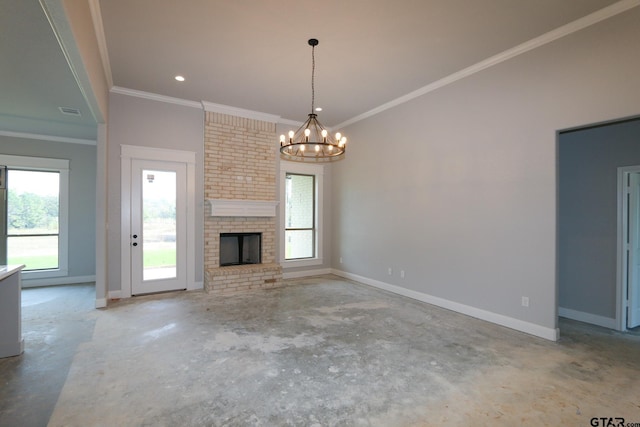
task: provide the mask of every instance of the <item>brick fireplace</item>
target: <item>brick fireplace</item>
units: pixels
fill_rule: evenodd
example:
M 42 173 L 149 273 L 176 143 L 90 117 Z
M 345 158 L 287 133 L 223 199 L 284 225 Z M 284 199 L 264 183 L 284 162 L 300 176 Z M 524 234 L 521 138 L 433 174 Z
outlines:
M 205 290 L 210 293 L 228 294 L 280 286 L 282 282 L 282 268 L 276 260 L 276 181 L 278 149 L 275 136 L 275 123 L 207 111 L 205 115 L 205 197 L 208 202 L 205 207 Z M 224 233 L 261 233 L 261 263 L 244 265 L 220 266 L 220 236 Z

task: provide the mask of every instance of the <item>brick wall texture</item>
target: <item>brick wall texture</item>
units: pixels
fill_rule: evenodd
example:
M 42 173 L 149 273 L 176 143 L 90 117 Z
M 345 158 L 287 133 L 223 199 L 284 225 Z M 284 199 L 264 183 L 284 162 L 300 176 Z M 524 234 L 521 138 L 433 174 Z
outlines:
M 256 200 L 276 201 L 276 161 L 279 152 L 274 123 L 210 112 L 205 113 L 205 199 Z
M 275 201 L 277 192 L 276 185 L 278 147 L 274 123 L 211 112 L 205 112 L 205 199 L 254 200 Z M 224 294 L 242 292 L 248 290 L 275 287 L 281 285 L 282 271 L 281 266 L 276 263 L 275 239 L 276 235 L 276 219 L 272 217 L 210 217 L 211 207 L 207 204 L 205 211 L 205 289 L 209 292 Z M 219 267 L 219 233 L 258 232 L 262 233 L 262 264 L 233 267 Z

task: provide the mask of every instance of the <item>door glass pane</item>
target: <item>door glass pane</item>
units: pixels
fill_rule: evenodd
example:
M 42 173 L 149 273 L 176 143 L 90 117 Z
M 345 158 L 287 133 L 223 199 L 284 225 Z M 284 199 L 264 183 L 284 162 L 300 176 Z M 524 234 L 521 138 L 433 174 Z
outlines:
M 25 270 L 59 269 L 59 226 L 60 172 L 9 169 L 7 175 L 7 261 L 11 264 L 26 264 Z
M 143 280 L 150 280 L 170 278 L 175 278 L 177 261 L 176 254 L 177 245 L 176 240 L 176 173 L 171 171 L 142 170 L 142 194 L 143 200 L 142 207 L 143 229 L 142 234 L 143 264 Z

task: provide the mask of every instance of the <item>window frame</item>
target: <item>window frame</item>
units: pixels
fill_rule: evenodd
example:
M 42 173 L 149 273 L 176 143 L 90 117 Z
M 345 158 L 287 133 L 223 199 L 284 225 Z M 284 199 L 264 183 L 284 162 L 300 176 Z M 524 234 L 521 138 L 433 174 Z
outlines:
M 69 212 L 69 160 L 65 159 L 59 159 L 36 157 L 5 155 L 0 154 L 0 164 L 7 166 L 8 171 L 13 169 L 17 170 L 34 171 L 55 172 L 59 173 L 59 197 L 58 264 L 58 268 L 54 269 L 28 270 L 23 270 L 21 274 L 23 279 L 38 279 L 68 276 L 68 248 L 69 230 L 68 226 Z
M 321 265 L 323 262 L 323 220 L 322 216 L 323 208 L 323 189 L 324 165 L 287 162 L 281 162 L 280 167 L 280 234 L 280 262 L 283 268 L 303 267 Z M 314 242 L 314 257 L 287 260 L 285 248 L 286 242 L 285 234 L 286 232 L 286 174 L 306 175 L 314 177 L 314 221 L 315 219 L 313 240 Z
M 317 196 L 316 175 L 312 174 L 306 174 L 290 172 L 285 172 L 285 195 L 283 200 L 285 201 L 285 233 L 284 235 L 285 239 L 284 243 L 285 251 L 285 261 L 295 261 L 315 259 L 317 254 L 316 253 L 317 247 L 316 243 L 317 239 L 317 211 L 316 213 Z M 307 177 L 312 179 L 312 184 L 313 197 L 311 209 L 312 213 L 312 222 L 311 227 L 304 227 L 300 228 L 288 227 L 286 223 L 286 211 L 288 207 L 286 196 L 287 178 L 289 176 Z M 311 231 L 312 236 L 311 237 L 312 255 L 308 257 L 292 258 L 286 258 L 287 240 L 286 241 L 287 231 Z

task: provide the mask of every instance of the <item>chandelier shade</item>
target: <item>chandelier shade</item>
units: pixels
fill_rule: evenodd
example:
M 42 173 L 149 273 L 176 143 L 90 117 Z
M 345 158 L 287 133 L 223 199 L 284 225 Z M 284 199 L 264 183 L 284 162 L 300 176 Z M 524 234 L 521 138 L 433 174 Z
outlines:
M 311 39 L 307 42 L 312 48 L 312 74 L 311 85 L 312 89 L 311 112 L 308 116 L 307 120 L 294 132 L 293 130 L 289 131 L 288 136 L 280 135 L 280 149 L 281 157 L 286 160 L 309 162 L 329 162 L 343 158 L 346 150 L 346 145 L 347 139 L 338 132 L 333 137 L 322 125 L 318 120 L 315 110 L 315 48 L 318 44 L 318 39 Z

